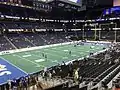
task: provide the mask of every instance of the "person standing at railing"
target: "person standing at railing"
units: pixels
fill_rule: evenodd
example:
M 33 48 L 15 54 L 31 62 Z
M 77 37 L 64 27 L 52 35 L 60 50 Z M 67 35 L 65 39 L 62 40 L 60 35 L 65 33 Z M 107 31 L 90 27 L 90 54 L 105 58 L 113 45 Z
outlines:
M 75 83 L 77 83 L 79 78 L 79 72 L 78 74 L 79 69 L 75 69 L 77 70 L 74 70 L 74 77 Z

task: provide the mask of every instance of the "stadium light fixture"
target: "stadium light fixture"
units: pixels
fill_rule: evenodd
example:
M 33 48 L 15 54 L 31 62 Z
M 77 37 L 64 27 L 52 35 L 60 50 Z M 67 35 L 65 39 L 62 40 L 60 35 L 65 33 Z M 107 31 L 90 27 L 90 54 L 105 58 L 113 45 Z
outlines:
M 77 24 L 74 23 L 73 25 L 75 26 Z
M 112 21 L 111 24 L 114 24 Z

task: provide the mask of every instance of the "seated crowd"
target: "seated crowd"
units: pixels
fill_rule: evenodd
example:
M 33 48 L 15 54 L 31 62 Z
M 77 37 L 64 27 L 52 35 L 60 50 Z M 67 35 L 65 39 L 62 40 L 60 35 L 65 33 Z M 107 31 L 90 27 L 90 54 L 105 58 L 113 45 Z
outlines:
M 0 28 L 2 32 L 3 33 L 7 33 L 5 34 L 1 34 L 0 37 L 1 37 L 3 41 L 1 42 L 0 43 L 1 48 L 0 48 L 1 50 L 0 51 L 2 51 L 14 49 L 28 48 L 31 47 L 47 45 L 61 43 L 68 42 L 71 40 L 67 38 L 69 37 L 67 36 L 74 36 L 75 34 L 75 32 L 66 33 L 65 31 L 58 31 L 56 32 L 52 30 L 55 29 L 60 29 L 61 26 L 62 28 L 61 24 L 42 23 L 32 22 L 8 22 L 3 21 L 1 22 L 0 23 Z M 24 30 L 24 34 L 23 32 L 15 32 L 10 30 L 18 30 L 16 29 L 20 30 Z M 56 28 L 55 26 L 56 24 Z M 36 31 L 37 30 L 39 31 Z M 44 31 L 41 31 L 42 30 Z
M 14 48 L 7 40 L 5 36 L 0 36 L 0 40 L 1 38 L 0 43 L 0 51 L 4 51 L 9 50 L 15 49 Z
M 71 41 L 67 38 L 66 39 L 66 34 L 63 32 L 59 33 L 61 32 L 56 33 L 58 32 L 53 33 L 55 32 L 51 33 L 47 32 L 44 32 L 40 33 L 26 33 L 28 34 L 24 33 L 26 34 L 22 33 L 15 33 L 7 34 L 3 36 L 0 36 L 2 41 L 0 43 L 0 47 L 1 45 L 0 51 L 2 51 L 14 49 L 19 48 L 17 49 L 26 48 L 32 47 L 39 46 L 54 44 L 67 42 Z

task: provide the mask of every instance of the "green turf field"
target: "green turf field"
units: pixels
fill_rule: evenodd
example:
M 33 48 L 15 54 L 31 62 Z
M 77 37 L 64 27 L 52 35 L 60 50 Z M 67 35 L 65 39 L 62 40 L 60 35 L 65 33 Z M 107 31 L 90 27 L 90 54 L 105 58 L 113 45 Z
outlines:
M 5 59 L 16 66 L 28 73 L 31 73 L 36 72 L 41 70 L 45 67 L 49 67 L 59 64 L 57 63 L 62 63 L 62 61 L 68 62 L 69 61 L 75 59 L 81 58 L 88 55 L 91 52 L 97 52 L 103 49 L 104 45 L 95 45 L 91 50 L 90 46 L 92 45 L 86 45 L 74 47 L 74 45 L 61 45 L 59 46 L 55 46 L 47 48 L 40 49 L 36 50 L 29 51 L 16 53 L 12 54 L 1 55 L 0 57 L 4 58 Z M 47 59 L 44 58 L 42 54 L 43 53 L 47 55 Z M 69 51 L 72 51 L 72 53 L 70 56 Z

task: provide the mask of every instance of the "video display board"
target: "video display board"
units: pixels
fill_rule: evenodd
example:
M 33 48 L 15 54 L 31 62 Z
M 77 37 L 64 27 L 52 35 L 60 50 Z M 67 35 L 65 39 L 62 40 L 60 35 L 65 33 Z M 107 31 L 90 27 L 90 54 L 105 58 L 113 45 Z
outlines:
M 113 2 L 113 6 L 120 6 L 120 0 L 114 0 Z
M 68 0 L 75 3 L 78 3 L 82 0 Z

